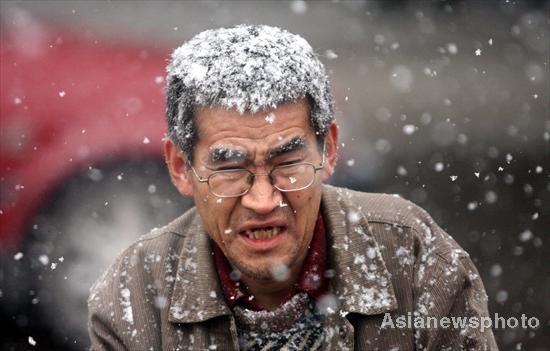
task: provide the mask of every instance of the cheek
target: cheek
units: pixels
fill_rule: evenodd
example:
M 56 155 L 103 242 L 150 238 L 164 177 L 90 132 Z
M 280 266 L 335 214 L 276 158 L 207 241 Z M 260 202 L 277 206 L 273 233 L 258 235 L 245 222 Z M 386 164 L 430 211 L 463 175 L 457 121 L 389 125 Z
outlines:
M 303 198 L 307 198 L 307 200 L 304 200 L 308 202 L 312 200 L 313 199 L 313 195 L 309 194 L 311 195 L 304 196 L 299 194 L 296 197 L 297 201 L 304 201 Z
M 217 198 L 213 196 L 205 195 L 195 199 L 195 203 L 208 230 L 212 232 L 216 231 L 217 232 L 228 225 L 230 219 L 230 215 L 234 206 L 229 199 L 221 198 Z

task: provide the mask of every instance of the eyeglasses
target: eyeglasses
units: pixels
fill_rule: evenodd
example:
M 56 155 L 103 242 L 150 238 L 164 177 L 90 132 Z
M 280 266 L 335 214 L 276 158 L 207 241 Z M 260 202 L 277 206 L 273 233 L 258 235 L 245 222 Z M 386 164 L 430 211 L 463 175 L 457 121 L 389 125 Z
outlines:
M 278 190 L 282 192 L 292 192 L 305 189 L 312 185 L 314 181 L 316 172 L 324 168 L 325 156 L 323 152 L 323 158 L 321 164 L 318 166 L 308 162 L 303 162 L 276 166 L 268 173 L 254 173 L 246 169 L 233 169 L 214 171 L 206 178 L 199 176 L 189 161 L 188 164 L 199 182 L 208 184 L 210 192 L 217 197 L 227 198 L 243 196 L 249 191 L 253 184 L 255 177 L 260 176 L 268 176 L 272 185 Z

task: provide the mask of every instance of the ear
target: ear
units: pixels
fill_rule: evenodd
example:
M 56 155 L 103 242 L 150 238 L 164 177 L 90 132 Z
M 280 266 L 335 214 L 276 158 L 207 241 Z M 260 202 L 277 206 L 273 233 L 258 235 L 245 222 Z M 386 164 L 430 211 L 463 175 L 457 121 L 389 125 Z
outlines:
M 166 162 L 172 182 L 183 196 L 193 196 L 193 188 L 190 177 L 191 176 L 187 171 L 187 160 L 178 146 L 173 143 L 169 138 L 165 138 L 164 143 L 164 153 Z
M 335 170 L 337 155 L 338 131 L 338 127 L 335 121 L 333 121 L 330 126 L 326 137 L 325 144 L 325 164 L 323 176 L 323 180 L 326 181 L 331 177 Z

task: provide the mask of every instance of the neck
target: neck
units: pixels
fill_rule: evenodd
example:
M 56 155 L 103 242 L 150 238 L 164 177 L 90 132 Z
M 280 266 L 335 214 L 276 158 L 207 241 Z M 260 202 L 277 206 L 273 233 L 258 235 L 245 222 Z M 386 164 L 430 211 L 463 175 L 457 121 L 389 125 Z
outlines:
M 292 271 L 289 278 L 285 281 L 267 280 L 258 280 L 242 274 L 241 280 L 246 286 L 250 294 L 253 295 L 257 303 L 264 308 L 268 310 L 273 310 L 280 306 L 289 296 L 293 291 L 299 277 L 300 270 L 296 271 L 297 272 Z

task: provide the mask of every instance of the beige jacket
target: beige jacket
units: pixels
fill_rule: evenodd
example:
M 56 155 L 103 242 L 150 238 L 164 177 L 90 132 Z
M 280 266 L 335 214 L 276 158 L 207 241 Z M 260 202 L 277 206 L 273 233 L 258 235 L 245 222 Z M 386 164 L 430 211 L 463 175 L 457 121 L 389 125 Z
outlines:
M 497 350 L 491 329 L 482 331 L 470 322 L 467 328 L 423 328 L 413 317 L 474 317 L 468 321 L 488 315 L 487 298 L 481 279 L 468 254 L 421 209 L 413 204 L 396 196 L 363 193 L 324 185 L 321 205 L 326 226 L 329 265 L 334 274 L 329 283 L 329 307 L 325 323 L 325 350 L 471 350 Z M 152 231 L 128 248 L 92 287 L 89 299 L 89 330 L 93 350 L 235 350 L 239 348 L 235 320 L 225 302 L 212 257 L 210 243 L 194 208 L 165 227 Z M 424 318 L 424 326 L 431 322 Z M 399 329 L 398 316 L 402 323 Z

